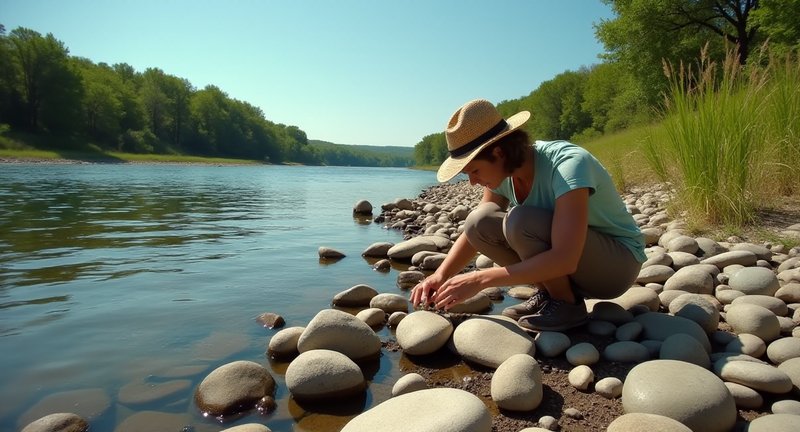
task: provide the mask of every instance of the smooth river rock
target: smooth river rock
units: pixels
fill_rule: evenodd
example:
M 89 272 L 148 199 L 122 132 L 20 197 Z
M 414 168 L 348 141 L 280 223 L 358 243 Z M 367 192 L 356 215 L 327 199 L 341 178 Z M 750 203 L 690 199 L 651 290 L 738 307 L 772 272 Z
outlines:
M 71 413 L 54 413 L 41 418 L 29 424 L 22 429 L 22 432 L 83 432 L 88 430 L 89 425 L 87 421 L 78 415 Z
M 232 414 L 252 409 L 259 400 L 266 396 L 272 396 L 275 390 L 275 381 L 266 368 L 252 361 L 237 361 L 221 366 L 210 373 L 198 386 L 195 393 L 195 401 L 200 410 L 214 416 Z
M 511 319 L 501 316 L 475 316 L 460 324 L 453 333 L 453 346 L 457 353 L 465 359 L 490 368 L 496 368 L 514 354 L 527 354 L 533 357 L 536 351 L 534 340 Z
M 653 360 L 636 365 L 627 375 L 622 392 L 622 404 L 626 413 L 647 413 L 667 416 L 682 423 L 694 431 L 715 432 L 727 432 L 733 427 L 737 416 L 737 411 L 733 397 L 721 379 L 708 370 L 694 364 L 673 360 Z
M 341 432 L 370 432 L 390 430 L 394 432 L 491 432 L 492 415 L 480 398 L 464 390 L 448 388 L 434 388 L 407 393 L 387 400 L 357 416 L 345 425 Z
M 346 355 L 354 361 L 375 358 L 380 354 L 381 342 L 377 334 L 363 321 L 346 312 L 334 309 L 326 309 L 319 312 L 308 324 L 298 340 L 298 349 L 300 353 L 317 349 L 327 349 L 340 352 Z
M 492 377 L 490 391 L 492 399 L 499 408 L 514 411 L 528 411 L 536 409 L 541 403 L 543 396 L 542 376 L 540 367 L 536 359 L 526 354 L 515 354 L 510 357 L 499 366 Z
M 363 392 L 367 386 L 361 369 L 349 358 L 340 352 L 322 349 L 317 349 L 302 353 L 289 364 L 285 376 L 287 388 L 294 398 L 301 400 L 317 400 L 351 396 Z
M 446 344 L 453 332 L 453 328 L 452 323 L 441 315 L 428 311 L 416 311 L 407 315 L 398 325 L 396 331 L 396 336 L 398 344 L 402 347 L 405 353 L 413 355 L 423 355 L 430 354 L 440 349 Z

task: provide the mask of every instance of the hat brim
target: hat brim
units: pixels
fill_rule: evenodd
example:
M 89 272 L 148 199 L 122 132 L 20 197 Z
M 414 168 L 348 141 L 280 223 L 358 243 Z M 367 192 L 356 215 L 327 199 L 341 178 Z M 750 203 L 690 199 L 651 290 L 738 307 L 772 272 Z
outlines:
M 451 156 L 446 159 L 440 166 L 437 172 L 437 180 L 445 183 L 460 173 L 463 169 L 478 153 L 504 136 L 521 127 L 530 117 L 530 111 L 522 111 L 506 119 L 508 127 L 498 134 L 480 145 L 470 152 L 464 155 L 455 158 Z

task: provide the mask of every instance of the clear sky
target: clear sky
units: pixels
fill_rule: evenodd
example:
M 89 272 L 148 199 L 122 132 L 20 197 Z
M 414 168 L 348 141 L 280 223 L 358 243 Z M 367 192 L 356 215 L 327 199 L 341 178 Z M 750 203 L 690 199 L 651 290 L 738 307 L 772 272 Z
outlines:
M 496 103 L 525 96 L 558 73 L 597 63 L 603 46 L 596 40 L 593 24 L 613 16 L 610 8 L 597 0 L 162 0 L 0 0 L 0 22 L 9 32 L 18 26 L 52 34 L 69 48 L 70 54 L 110 64 L 127 62 L 140 72 L 155 66 L 169 74 L 188 79 L 198 90 L 213 83 L 232 97 L 260 107 L 268 120 L 300 127 L 310 138 L 345 144 L 413 146 L 426 135 L 442 131 L 451 114 L 465 101 L 483 97 Z

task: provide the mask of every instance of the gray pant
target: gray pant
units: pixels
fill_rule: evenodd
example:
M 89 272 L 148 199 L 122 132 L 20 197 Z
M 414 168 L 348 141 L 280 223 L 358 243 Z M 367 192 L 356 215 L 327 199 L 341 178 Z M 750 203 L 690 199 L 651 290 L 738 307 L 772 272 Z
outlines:
M 506 213 L 496 203 L 483 203 L 470 213 L 466 221 L 464 233 L 472 246 L 498 264 L 504 266 L 516 263 L 550 249 L 551 243 L 552 212 L 540 208 L 525 206 L 516 206 Z M 619 296 L 631 286 L 638 276 L 641 265 L 626 247 L 609 236 L 595 231 L 589 228 L 585 244 L 576 272 L 568 276 L 575 292 L 586 297 L 609 299 Z

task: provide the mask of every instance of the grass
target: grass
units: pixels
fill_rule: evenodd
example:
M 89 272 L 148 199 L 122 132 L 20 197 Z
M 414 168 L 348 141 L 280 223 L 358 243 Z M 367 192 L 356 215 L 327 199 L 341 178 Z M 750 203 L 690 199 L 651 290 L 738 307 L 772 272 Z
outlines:
M 10 133 L 6 130 L 0 129 L 0 158 L 28 160 L 73 160 L 91 162 L 120 163 L 159 163 L 214 164 L 263 164 L 263 161 L 173 154 L 142 154 L 108 151 L 101 148 L 91 143 L 76 142 L 61 138 L 43 138 L 39 136 L 21 133 Z M 54 146 L 60 147 L 57 151 Z

